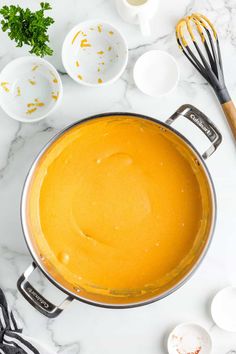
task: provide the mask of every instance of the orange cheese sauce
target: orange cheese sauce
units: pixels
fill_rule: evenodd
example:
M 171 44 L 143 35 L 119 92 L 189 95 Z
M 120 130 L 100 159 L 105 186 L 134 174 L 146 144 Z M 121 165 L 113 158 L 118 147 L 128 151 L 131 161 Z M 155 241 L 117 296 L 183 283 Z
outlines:
M 71 288 L 73 292 L 111 297 L 136 297 L 152 293 L 155 295 L 168 289 L 183 277 L 197 260 L 206 242 L 210 226 L 212 212 L 209 185 L 204 172 L 192 151 L 176 135 L 151 121 L 127 116 L 119 117 L 114 116 L 99 118 L 87 121 L 70 129 L 52 144 L 40 159 L 31 182 L 27 204 L 29 229 L 42 262 L 47 270 L 60 282 Z

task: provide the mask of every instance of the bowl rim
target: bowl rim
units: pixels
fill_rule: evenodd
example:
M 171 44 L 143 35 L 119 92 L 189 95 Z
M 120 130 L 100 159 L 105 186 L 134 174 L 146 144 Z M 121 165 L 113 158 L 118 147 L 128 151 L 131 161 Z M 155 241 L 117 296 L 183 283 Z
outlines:
M 188 321 L 186 322 L 180 323 L 175 326 L 171 331 L 168 336 L 167 341 L 167 349 L 169 354 L 173 354 L 174 353 L 173 348 L 171 345 L 171 337 L 176 333 L 174 332 L 178 329 L 181 329 L 182 327 L 193 326 L 198 327 L 201 331 L 205 333 L 205 334 L 209 340 L 210 350 L 209 354 L 212 352 L 213 342 L 212 343 L 212 338 L 210 333 L 205 327 L 201 325 L 197 322 Z M 176 354 L 176 351 L 175 352 Z
M 134 65 L 133 70 L 133 77 L 136 87 L 143 93 L 147 96 L 154 98 L 162 98 L 167 96 L 171 94 L 176 88 L 179 82 L 180 78 L 180 70 L 176 58 L 167 51 L 158 49 L 152 49 L 148 51 L 147 51 L 139 56 Z M 154 52 L 160 54 L 169 58 L 175 66 L 177 75 L 175 82 L 170 89 L 160 94 L 151 95 L 144 90 L 143 90 L 142 86 L 137 83 L 137 67 L 139 63 L 140 60 L 147 55 Z
M 214 322 L 219 328 L 227 332 L 232 333 L 236 333 L 236 329 L 229 326 L 224 326 L 221 321 L 219 321 L 217 305 L 217 300 L 223 295 L 224 297 L 224 293 L 228 294 L 228 291 L 233 290 L 235 290 L 236 292 L 236 285 L 229 285 L 220 289 L 214 296 L 212 300 L 210 309 L 211 311 L 211 315 Z
M 66 35 L 63 42 L 61 53 L 62 62 L 67 74 L 68 74 L 70 78 L 72 78 L 75 82 L 88 87 L 99 87 L 106 86 L 113 83 L 117 80 L 118 80 L 125 70 L 127 66 L 128 60 L 128 44 L 126 38 L 118 28 L 112 24 L 110 22 L 97 19 L 90 19 L 92 20 L 87 20 L 80 22 L 73 27 L 69 31 Z M 75 32 L 80 26 L 85 25 L 90 25 L 95 23 L 98 24 L 106 25 L 108 26 L 116 32 L 117 32 L 122 40 L 125 49 L 125 53 L 123 61 L 123 64 L 119 72 L 110 79 L 101 83 L 90 83 L 83 80 L 80 80 L 72 74 L 70 70 L 67 65 L 68 61 L 67 59 L 66 61 L 66 53 L 65 48 L 67 44 L 67 43 L 71 37 L 71 34 Z
M 51 70 L 55 75 L 58 81 L 59 89 L 59 93 L 60 93 L 58 98 L 48 111 L 36 118 L 30 119 L 23 118 L 22 116 L 16 114 L 11 112 L 5 104 L 1 94 L 0 95 L 0 106 L 7 115 L 11 118 L 17 121 L 25 123 L 32 123 L 40 121 L 45 118 L 53 112 L 58 106 L 62 99 L 63 93 L 63 87 L 61 79 L 59 74 L 56 68 L 48 61 L 42 58 L 36 56 L 32 56 L 28 55 L 29 56 L 22 56 L 14 59 L 4 66 L 4 67 L 0 73 L 0 81 L 3 74 L 4 75 L 5 71 L 9 69 L 9 67 L 13 66 L 19 63 L 27 63 L 34 62 L 37 66 L 37 63 L 43 65 Z

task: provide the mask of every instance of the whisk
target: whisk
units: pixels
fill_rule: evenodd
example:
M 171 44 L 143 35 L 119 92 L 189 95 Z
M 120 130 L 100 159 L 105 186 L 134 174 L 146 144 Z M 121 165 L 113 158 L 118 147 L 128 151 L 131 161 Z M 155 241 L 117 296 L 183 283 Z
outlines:
M 224 112 L 235 139 L 236 139 L 236 109 L 225 84 L 222 61 L 219 42 L 216 30 L 213 25 L 207 17 L 201 14 L 193 13 L 192 15 L 181 19 L 176 26 L 176 36 L 178 44 L 180 48 L 191 63 L 213 88 L 223 109 Z M 192 41 L 193 45 L 188 45 L 190 44 L 186 38 L 187 32 L 188 34 L 189 41 Z M 199 39 L 203 44 L 198 43 Z

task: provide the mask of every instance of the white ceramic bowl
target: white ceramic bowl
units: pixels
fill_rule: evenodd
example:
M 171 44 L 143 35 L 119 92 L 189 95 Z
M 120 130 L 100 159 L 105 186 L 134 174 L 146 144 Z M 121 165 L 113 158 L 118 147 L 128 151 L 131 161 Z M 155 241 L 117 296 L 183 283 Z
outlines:
M 206 330 L 206 329 L 199 325 L 195 323 L 184 323 L 179 325 L 171 332 L 169 336 L 167 345 L 169 354 L 188 353 L 210 354 L 212 351 L 212 341 L 210 335 Z
M 0 105 L 2 108 L 8 115 L 16 120 L 23 122 L 36 122 L 46 117 L 56 109 L 62 97 L 63 91 L 61 80 L 59 75 L 55 68 L 50 63 L 43 59 L 32 56 L 26 56 L 14 60 L 5 66 L 0 75 Z
M 127 64 L 128 56 L 128 49 L 126 41 L 117 28 L 110 24 L 97 20 L 93 20 L 80 23 L 69 32 L 64 41 L 62 51 L 62 59 L 65 69 L 72 79 L 81 84 L 94 87 L 104 85 L 116 81 L 124 71 Z
M 212 302 L 211 307 L 211 313 L 214 321 L 218 327 L 226 331 L 232 332 L 236 333 L 236 287 L 230 286 L 223 289 L 216 294 Z
M 171 93 L 176 87 L 179 80 L 179 69 L 176 61 L 173 56 L 168 53 L 164 51 L 158 50 L 152 50 L 145 53 L 139 57 L 135 64 L 133 72 L 133 76 L 137 87 L 144 93 L 150 96 L 155 97 L 162 97 Z

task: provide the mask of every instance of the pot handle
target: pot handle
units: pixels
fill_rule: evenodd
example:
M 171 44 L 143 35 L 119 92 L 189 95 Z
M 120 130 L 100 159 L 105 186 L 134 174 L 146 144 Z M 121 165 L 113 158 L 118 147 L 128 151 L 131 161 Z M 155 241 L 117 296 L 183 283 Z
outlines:
M 202 158 L 206 159 L 212 155 L 214 151 L 215 151 L 222 141 L 222 136 L 218 129 L 216 127 L 206 115 L 193 106 L 189 104 L 185 104 L 180 107 L 171 117 L 167 119 L 166 123 L 167 125 L 171 125 L 179 116 L 185 117 L 186 118 L 198 127 L 207 137 L 212 143 L 212 145 L 203 153 Z
M 47 317 L 50 318 L 54 318 L 58 316 L 64 309 L 73 299 L 73 297 L 69 296 L 58 306 L 54 305 L 39 293 L 28 281 L 29 276 L 30 276 L 37 267 L 37 265 L 33 262 L 20 277 L 17 282 L 17 287 L 20 292 L 27 301 L 36 309 L 41 313 Z

